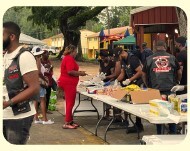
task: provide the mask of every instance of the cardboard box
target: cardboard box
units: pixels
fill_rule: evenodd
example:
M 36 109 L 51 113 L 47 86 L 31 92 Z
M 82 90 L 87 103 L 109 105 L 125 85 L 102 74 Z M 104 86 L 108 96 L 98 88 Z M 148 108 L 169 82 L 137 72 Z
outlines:
M 123 99 L 123 97 L 124 97 L 128 94 L 132 95 L 131 96 L 131 100 L 133 104 L 148 104 L 149 102 L 149 100 L 157 99 L 161 99 L 160 91 L 156 89 L 155 89 L 147 88 L 149 89 L 138 91 L 131 91 L 129 92 L 125 90 L 121 89 L 119 89 L 115 91 L 113 91 L 112 96 L 113 97 L 119 100 Z
M 131 91 L 129 94 L 131 95 L 131 99 L 133 104 L 148 104 L 149 102 L 149 100 L 157 99 L 161 99 L 160 91 L 156 89 L 154 89 L 148 88 L 148 89 L 140 91 Z

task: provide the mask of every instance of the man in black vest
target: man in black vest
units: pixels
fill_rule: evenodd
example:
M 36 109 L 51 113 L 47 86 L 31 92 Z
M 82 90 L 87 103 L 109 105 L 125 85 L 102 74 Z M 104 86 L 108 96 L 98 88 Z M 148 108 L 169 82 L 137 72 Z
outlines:
M 173 86 L 174 86 L 180 81 L 181 77 L 181 70 L 179 65 L 175 57 L 172 55 L 166 52 L 166 43 L 163 41 L 158 41 L 156 45 L 156 52 L 152 55 L 147 58 L 144 65 L 143 70 L 143 80 L 146 85 L 151 88 L 158 89 L 160 90 L 161 95 L 165 95 L 166 96 L 170 95 L 171 91 L 170 91 Z M 176 125 L 174 124 L 169 124 L 169 133 L 176 133 Z M 157 127 L 157 134 L 161 134 L 161 125 L 158 124 Z
M 6 51 L 3 58 L 4 83 L 4 89 L 3 96 L 4 94 L 3 107 L 3 133 L 5 138 L 9 143 L 14 144 L 26 144 L 29 137 L 29 132 L 33 119 L 33 115 L 36 113 L 32 99 L 35 94 L 39 92 L 39 81 L 38 72 L 35 57 L 28 51 L 24 51 L 26 50 L 19 45 L 20 29 L 18 25 L 13 22 L 4 22 L 3 25 L 3 50 Z

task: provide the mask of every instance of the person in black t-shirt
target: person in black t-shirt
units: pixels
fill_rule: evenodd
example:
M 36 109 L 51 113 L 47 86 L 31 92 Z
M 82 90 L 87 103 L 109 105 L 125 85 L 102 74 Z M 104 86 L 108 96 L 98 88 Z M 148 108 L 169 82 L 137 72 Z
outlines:
M 130 84 L 133 83 L 134 83 L 141 78 L 142 74 L 142 68 L 140 60 L 134 55 L 130 55 L 120 47 L 117 48 L 117 50 L 116 48 L 114 54 L 116 55 L 114 56 L 119 55 L 119 57 L 121 64 L 121 72 L 117 79 L 117 80 L 122 83 L 121 84 L 125 85 L 125 86 Z
M 182 77 L 180 81 L 180 85 L 187 85 L 187 56 L 186 41 L 187 39 L 185 37 L 181 36 L 181 37 L 176 38 L 175 45 L 180 51 L 181 52 L 177 55 L 177 59 L 182 70 Z M 178 92 L 177 94 L 183 94 L 187 93 L 187 90 L 183 90 L 185 91 Z
M 106 76 L 104 80 L 102 81 L 107 82 L 110 80 L 109 75 L 111 75 L 114 71 L 115 63 L 109 58 L 109 54 L 108 51 L 104 50 L 101 50 L 100 53 L 100 58 L 101 58 L 100 62 L 100 66 L 99 73 L 104 72 L 102 73 L 106 74 Z
M 143 42 L 142 45 L 143 51 L 141 53 L 141 61 L 144 66 L 144 62 L 145 63 L 147 57 L 153 54 L 152 50 L 151 49 L 147 47 L 147 43 L 145 42 Z
M 102 73 L 106 74 L 105 79 L 102 80 L 105 82 L 106 84 L 106 82 L 110 83 L 110 80 L 111 82 L 113 78 L 112 75 L 114 74 L 115 62 L 112 60 L 111 59 L 109 56 L 109 55 L 108 51 L 104 50 L 101 50 L 100 53 L 100 64 L 99 73 L 104 72 Z M 110 110 L 111 106 L 106 104 L 105 106 L 106 108 L 106 114 L 104 118 L 105 118 L 109 119 L 110 117 Z
M 117 47 L 114 52 L 115 57 L 116 56 L 119 56 L 120 62 L 121 60 L 121 65 L 122 67 L 121 72 L 117 79 L 124 86 L 129 85 L 129 84 L 138 80 L 141 79 L 142 73 L 142 67 L 139 59 L 134 55 L 131 56 L 125 51 L 120 47 Z M 132 127 L 128 127 L 128 133 L 132 133 L 137 132 L 136 126 L 137 127 L 139 132 L 143 131 L 144 130 L 143 126 L 141 122 L 141 118 L 137 117 L 136 118 L 136 122 L 134 126 Z

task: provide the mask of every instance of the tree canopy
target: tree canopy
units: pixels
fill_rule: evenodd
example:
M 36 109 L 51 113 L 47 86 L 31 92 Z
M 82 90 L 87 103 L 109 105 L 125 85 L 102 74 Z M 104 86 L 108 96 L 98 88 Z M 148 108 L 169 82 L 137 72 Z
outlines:
M 43 39 L 54 35 L 58 33 L 57 29 L 51 30 L 47 29 L 47 26 L 45 25 L 41 25 L 33 24 L 33 22 L 27 20 L 28 16 L 32 15 L 31 9 L 28 7 L 13 7 L 9 9 L 5 12 L 3 19 L 3 22 L 10 21 L 12 21 L 16 23 L 20 26 L 21 30 L 23 33 L 31 36 L 38 39 Z
M 58 57 L 61 57 L 63 50 L 64 52 L 65 47 L 71 44 L 78 46 L 78 60 L 82 60 L 82 52 L 80 42 L 80 32 L 79 30 L 81 26 L 85 26 L 87 20 L 97 19 L 96 17 L 105 7 L 33 7 L 31 8 L 32 12 L 32 15 L 28 17 L 28 20 L 32 20 L 36 24 L 41 25 L 45 24 L 49 30 L 50 29 L 51 29 L 59 27 L 60 31 L 63 33 L 64 37 L 64 46 Z

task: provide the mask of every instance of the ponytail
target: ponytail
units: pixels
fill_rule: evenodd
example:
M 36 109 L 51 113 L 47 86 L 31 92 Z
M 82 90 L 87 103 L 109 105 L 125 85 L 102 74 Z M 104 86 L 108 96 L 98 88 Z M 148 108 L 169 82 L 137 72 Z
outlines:
M 71 45 L 68 45 L 65 49 L 64 53 L 62 54 L 65 56 L 71 54 L 74 50 L 75 52 L 76 47 L 75 46 L 70 44 Z

